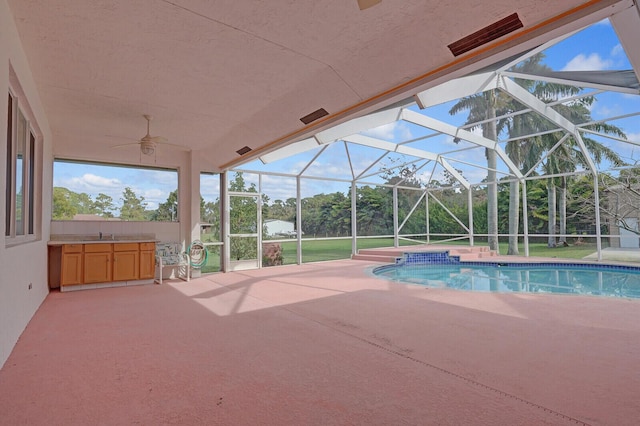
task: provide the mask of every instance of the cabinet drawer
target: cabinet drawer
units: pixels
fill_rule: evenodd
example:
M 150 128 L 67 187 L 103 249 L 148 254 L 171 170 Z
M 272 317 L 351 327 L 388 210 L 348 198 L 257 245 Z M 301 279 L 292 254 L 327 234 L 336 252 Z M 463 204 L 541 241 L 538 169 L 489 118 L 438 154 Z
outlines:
M 63 247 L 63 253 L 81 253 L 83 248 L 83 244 L 64 244 Z
M 98 243 L 96 244 L 86 244 L 84 249 L 85 253 L 99 253 L 110 252 L 112 249 L 112 244 L 108 243 Z
M 118 252 L 125 251 L 138 251 L 138 243 L 116 243 L 118 244 L 114 244 L 114 251 Z
M 146 242 L 148 243 L 140 243 L 140 250 L 143 251 L 154 251 L 155 249 L 155 243 L 151 242 Z

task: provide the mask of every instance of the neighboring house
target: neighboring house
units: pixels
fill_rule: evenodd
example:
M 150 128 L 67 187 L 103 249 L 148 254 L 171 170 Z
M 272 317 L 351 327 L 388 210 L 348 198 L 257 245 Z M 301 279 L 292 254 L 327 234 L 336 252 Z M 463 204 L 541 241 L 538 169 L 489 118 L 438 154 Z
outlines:
M 293 222 L 285 221 L 277 219 L 268 219 L 264 221 L 264 225 L 266 229 L 266 235 L 270 237 L 284 236 L 288 237 L 292 237 L 296 235 L 295 227 Z
M 604 209 L 604 218 L 609 223 L 610 246 L 616 248 L 640 248 L 640 231 L 639 227 L 640 219 L 640 185 L 616 185 L 606 189 L 606 206 Z
M 107 220 L 107 219 L 101 216 L 94 214 L 75 214 L 73 218 L 74 221 L 96 221 Z
M 76 214 L 73 218 L 74 221 L 120 221 L 121 219 L 117 217 L 115 218 L 113 217 L 109 218 L 94 214 Z

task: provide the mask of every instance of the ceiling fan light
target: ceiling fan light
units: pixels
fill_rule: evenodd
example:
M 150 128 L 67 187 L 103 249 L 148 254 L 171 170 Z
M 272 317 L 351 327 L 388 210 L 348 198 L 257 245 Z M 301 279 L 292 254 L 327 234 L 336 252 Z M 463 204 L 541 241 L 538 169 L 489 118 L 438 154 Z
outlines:
M 155 150 L 155 145 L 154 147 L 153 143 L 148 143 L 142 142 L 140 147 L 141 151 L 142 154 L 147 155 L 149 156 L 154 154 Z

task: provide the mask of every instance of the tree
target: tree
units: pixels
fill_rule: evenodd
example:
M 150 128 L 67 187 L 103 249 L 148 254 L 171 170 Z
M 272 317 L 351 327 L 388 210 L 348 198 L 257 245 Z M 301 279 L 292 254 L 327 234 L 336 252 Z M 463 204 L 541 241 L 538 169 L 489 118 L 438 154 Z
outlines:
M 481 127 L 483 137 L 493 141 L 497 141 L 497 136 L 506 124 L 506 120 L 496 120 L 497 115 L 502 115 L 506 112 L 509 100 L 504 94 L 495 90 L 490 90 L 460 99 L 448 112 L 453 115 L 466 110 L 470 112 L 464 125 L 482 122 L 472 127 Z M 497 194 L 497 155 L 495 150 L 487 148 L 485 154 L 487 161 L 487 208 L 488 242 L 491 250 L 498 251 L 498 217 Z
M 146 204 L 143 196 L 137 197 L 133 190 L 130 187 L 126 187 L 123 191 L 123 197 L 120 199 L 123 203 L 120 212 L 120 217 L 122 220 L 133 221 L 140 221 L 145 220 L 145 214 Z
M 157 210 L 153 212 L 151 216 L 152 220 L 157 221 L 165 221 L 172 222 L 178 220 L 178 198 L 177 189 L 169 194 L 167 199 L 164 203 L 160 203 Z
M 114 218 L 113 212 L 116 208 L 111 197 L 105 194 L 101 193 L 97 197 L 93 204 L 95 209 L 96 213 L 105 218 Z
M 66 188 L 60 187 L 53 187 L 53 205 L 52 220 L 71 220 L 78 211 L 77 207 L 73 205 L 71 194 L 70 196 L 71 191 Z
M 202 223 L 208 225 L 202 229 L 202 239 L 208 241 L 219 241 L 221 237 L 220 205 L 218 197 L 212 202 L 205 202 L 201 196 L 200 198 L 200 219 Z

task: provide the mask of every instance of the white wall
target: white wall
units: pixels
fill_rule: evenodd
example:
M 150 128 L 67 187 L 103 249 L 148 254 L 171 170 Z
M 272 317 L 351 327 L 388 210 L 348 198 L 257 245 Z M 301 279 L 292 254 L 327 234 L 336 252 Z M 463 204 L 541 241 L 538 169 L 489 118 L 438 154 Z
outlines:
M 20 335 L 48 293 L 47 272 L 47 244 L 51 211 L 52 151 L 52 138 L 47 119 L 42 106 L 6 0 L 0 0 L 0 99 L 0 134 L 6 136 L 7 98 L 9 87 L 9 63 L 13 68 L 42 135 L 44 169 L 40 172 L 42 190 L 41 213 L 36 216 L 42 220 L 39 239 L 34 242 L 8 247 L 4 243 L 0 243 L 0 366 L 4 365 Z M 2 136 L 0 146 L 0 182 L 4 182 L 6 174 L 6 152 L 5 137 Z M 0 223 L 3 230 L 5 221 L 5 185 L 0 183 Z
M 123 235 L 154 235 L 156 240 L 161 241 L 167 241 L 184 242 L 186 240 L 185 246 L 189 244 L 188 236 L 181 232 L 181 223 L 175 222 L 138 222 L 116 221 L 53 221 L 51 224 L 51 235 L 98 235 L 101 231 L 105 236 L 112 234 L 116 236 Z

